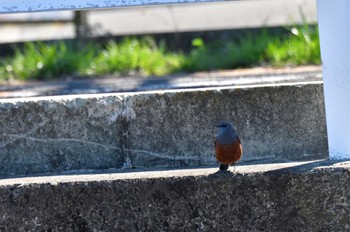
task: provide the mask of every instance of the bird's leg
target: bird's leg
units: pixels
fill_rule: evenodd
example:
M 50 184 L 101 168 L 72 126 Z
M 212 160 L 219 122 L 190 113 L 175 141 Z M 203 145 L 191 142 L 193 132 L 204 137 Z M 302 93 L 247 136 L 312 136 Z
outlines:
M 225 169 L 225 165 L 224 164 L 220 164 L 220 168 L 219 166 L 220 171 L 226 170 Z
M 223 171 L 227 171 L 229 166 L 229 165 L 224 164 L 220 164 L 220 170 Z
M 228 166 L 233 166 L 233 172 L 235 172 L 235 163 L 232 163 Z

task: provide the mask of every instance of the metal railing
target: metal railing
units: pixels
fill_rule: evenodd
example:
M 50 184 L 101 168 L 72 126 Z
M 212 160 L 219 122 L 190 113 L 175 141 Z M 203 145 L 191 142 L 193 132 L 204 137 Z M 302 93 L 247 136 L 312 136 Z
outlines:
M 206 2 L 219 2 L 224 0 L 74 0 L 76 1 L 68 0 L 57 0 L 53 1 L 45 0 L 2 0 L 0 4 L 0 13 L 9 13 L 32 12 L 46 11 L 65 10 L 76 10 L 93 9 L 110 8 L 119 7 L 134 6 L 153 5 L 168 4 L 183 3 Z

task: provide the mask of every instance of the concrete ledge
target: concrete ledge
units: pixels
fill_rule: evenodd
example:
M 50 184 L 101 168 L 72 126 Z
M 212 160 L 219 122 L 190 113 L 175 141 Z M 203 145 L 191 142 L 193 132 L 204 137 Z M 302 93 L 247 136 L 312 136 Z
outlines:
M 141 172 L 133 173 L 116 173 L 23 178 L 0 180 L 0 202 L 1 206 L 0 231 L 224 231 L 228 230 L 234 231 L 349 231 L 350 213 L 349 209 L 350 199 L 350 190 L 346 184 L 350 182 L 350 162 L 315 161 L 311 162 L 248 166 L 237 166 L 237 174 L 227 173 L 216 173 L 217 168 Z
M 216 163 L 213 154 L 213 137 L 216 131 L 212 124 L 222 120 L 232 120 L 240 133 L 245 152 L 242 162 L 270 162 L 326 158 L 327 142 L 322 84 L 314 83 L 254 86 L 202 90 L 155 92 L 124 94 L 94 95 L 24 99 L 0 100 L 0 109 L 0 175 L 5 176 L 84 169 L 101 169 L 129 167 L 162 167 L 197 165 L 211 165 Z

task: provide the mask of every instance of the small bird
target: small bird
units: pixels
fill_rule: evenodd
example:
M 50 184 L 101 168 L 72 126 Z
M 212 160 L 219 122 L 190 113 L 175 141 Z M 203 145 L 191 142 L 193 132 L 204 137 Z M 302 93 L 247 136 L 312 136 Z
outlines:
M 216 158 L 220 163 L 220 170 L 224 171 L 228 170 L 229 165 L 233 165 L 239 160 L 240 160 L 243 153 L 242 145 L 237 132 L 233 127 L 231 123 L 227 122 L 222 122 L 215 125 L 215 126 L 220 128 L 218 132 L 215 137 L 215 152 Z

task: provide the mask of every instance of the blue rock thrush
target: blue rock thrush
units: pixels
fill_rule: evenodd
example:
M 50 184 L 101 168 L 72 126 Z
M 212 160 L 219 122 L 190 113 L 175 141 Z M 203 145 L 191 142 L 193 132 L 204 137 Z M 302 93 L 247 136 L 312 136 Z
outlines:
M 240 161 L 243 151 L 242 146 L 237 132 L 230 123 L 226 122 L 221 122 L 215 126 L 220 128 L 218 132 L 215 137 L 215 150 L 216 158 L 220 163 L 220 170 L 224 170 L 224 171 L 228 170 L 229 165 L 234 165 L 239 159 Z

